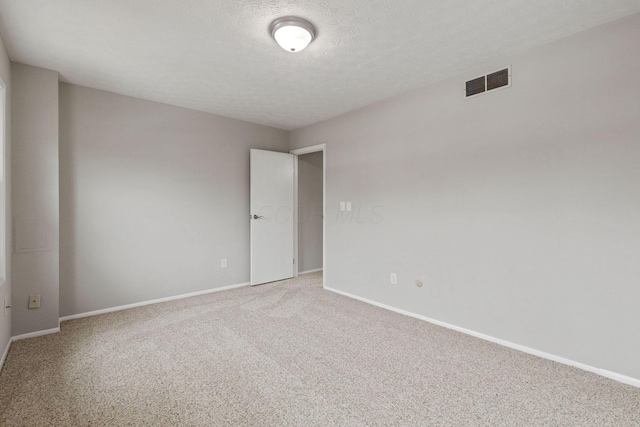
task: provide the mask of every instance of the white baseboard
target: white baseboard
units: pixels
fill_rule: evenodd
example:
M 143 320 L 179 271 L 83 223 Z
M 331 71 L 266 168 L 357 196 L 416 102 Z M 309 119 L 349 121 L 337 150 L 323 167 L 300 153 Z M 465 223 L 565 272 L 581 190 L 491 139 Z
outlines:
M 623 383 L 640 388 L 640 379 L 638 379 L 588 365 L 558 356 L 528 347 L 497 338 L 430 318 L 380 303 L 329 287 L 324 287 L 324 289 L 362 302 L 427 322 L 473 336 L 488 341 L 529 354 L 553 361 L 578 368 Z
M 249 282 L 244 283 L 215 288 L 207 290 L 184 294 L 136 303 L 97 310 L 89 312 L 81 313 L 62 317 L 58 320 L 62 321 L 60 322 L 81 318 L 114 312 L 139 307 L 159 303 L 192 297 L 202 295 L 218 292 L 249 286 Z
M 12 337 L 12 341 L 16 341 L 20 340 L 25 339 L 47 335 L 55 333 L 60 332 L 60 327 L 56 327 L 56 328 L 27 333 L 15 336 Z
M 0 371 L 1 373 L 5 361 L 12 343 L 13 339 L 14 338 L 10 337 L 7 344 L 3 354 L 2 353 L 2 357 L 0 359 Z
M 319 272 L 323 271 L 323 268 L 318 268 L 320 269 L 307 270 L 302 272 L 298 272 L 298 275 L 310 274 L 311 273 Z

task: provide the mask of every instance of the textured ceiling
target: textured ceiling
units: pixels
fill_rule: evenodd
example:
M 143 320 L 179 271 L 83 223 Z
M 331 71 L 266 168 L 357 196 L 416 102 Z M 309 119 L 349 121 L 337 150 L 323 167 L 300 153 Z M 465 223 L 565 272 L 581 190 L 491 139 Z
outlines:
M 295 129 L 471 69 L 497 56 L 524 50 L 639 11 L 640 0 L 271 0 L 0 0 L 0 29 L 12 60 L 58 71 L 62 81 L 286 129 Z M 314 23 L 318 29 L 318 37 L 305 51 L 295 54 L 286 53 L 269 37 L 268 28 L 272 20 L 283 15 L 298 15 Z

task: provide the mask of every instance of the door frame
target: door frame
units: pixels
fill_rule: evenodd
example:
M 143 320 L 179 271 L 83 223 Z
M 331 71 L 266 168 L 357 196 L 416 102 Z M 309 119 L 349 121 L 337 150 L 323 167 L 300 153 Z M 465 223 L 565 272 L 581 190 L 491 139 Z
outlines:
M 323 143 L 288 151 L 294 155 L 294 243 L 294 254 L 295 260 L 294 277 L 299 276 L 299 249 L 298 245 L 299 227 L 298 219 L 299 215 L 298 184 L 298 156 L 323 151 L 323 204 L 322 208 L 323 222 L 323 230 L 322 247 L 323 261 L 322 266 L 323 276 L 323 288 L 325 287 L 326 267 L 327 269 L 326 258 L 326 173 L 327 163 L 326 165 L 327 154 L 326 143 Z

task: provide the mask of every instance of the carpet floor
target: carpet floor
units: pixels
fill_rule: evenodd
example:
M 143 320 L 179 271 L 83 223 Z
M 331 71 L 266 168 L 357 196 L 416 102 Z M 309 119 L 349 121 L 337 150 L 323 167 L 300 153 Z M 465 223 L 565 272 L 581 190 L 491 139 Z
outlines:
M 0 376 L 0 425 L 6 426 L 446 426 L 640 426 L 640 389 L 375 307 L 321 289 L 321 274 L 308 274 L 292 280 L 212 294 L 63 322 L 60 333 L 14 342 Z

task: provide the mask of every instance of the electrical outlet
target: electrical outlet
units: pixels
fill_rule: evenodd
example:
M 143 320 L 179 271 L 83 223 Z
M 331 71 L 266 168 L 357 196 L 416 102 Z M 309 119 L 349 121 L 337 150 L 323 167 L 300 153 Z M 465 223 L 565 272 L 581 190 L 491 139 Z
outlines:
M 41 294 L 31 294 L 29 297 L 29 303 L 28 308 L 31 309 L 40 308 L 41 298 Z
M 397 277 L 396 273 L 391 273 L 390 276 L 390 283 L 395 285 L 396 283 L 397 285 Z
M 223 269 L 227 268 L 228 264 L 227 263 L 227 259 L 225 258 L 226 259 L 221 259 L 221 268 Z

